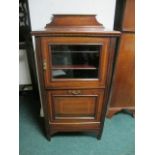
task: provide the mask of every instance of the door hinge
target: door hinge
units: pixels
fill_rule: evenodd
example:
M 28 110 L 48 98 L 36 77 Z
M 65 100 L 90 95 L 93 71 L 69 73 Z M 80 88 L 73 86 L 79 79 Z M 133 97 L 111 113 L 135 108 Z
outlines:
M 43 70 L 46 70 L 47 68 L 47 63 L 45 58 L 43 61 Z

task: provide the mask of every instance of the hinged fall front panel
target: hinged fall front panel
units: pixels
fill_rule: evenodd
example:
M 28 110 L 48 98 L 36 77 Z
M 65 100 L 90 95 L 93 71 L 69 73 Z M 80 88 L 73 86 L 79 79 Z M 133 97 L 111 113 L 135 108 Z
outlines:
M 103 100 L 104 96 L 104 92 L 102 89 L 98 89 L 86 90 L 87 89 L 82 90 L 78 89 L 79 90 L 60 90 L 48 91 L 48 105 L 50 121 L 53 122 L 62 122 L 62 120 L 65 122 L 72 122 L 76 120 L 76 121 L 89 122 L 100 122 L 100 120 L 102 108 L 104 108 Z M 75 92 L 78 92 L 76 95 Z

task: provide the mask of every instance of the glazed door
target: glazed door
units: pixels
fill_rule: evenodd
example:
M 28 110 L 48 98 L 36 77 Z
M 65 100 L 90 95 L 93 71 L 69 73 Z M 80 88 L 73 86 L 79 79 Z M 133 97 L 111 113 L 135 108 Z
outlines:
M 42 46 L 44 70 L 45 84 L 46 87 L 65 87 L 65 88 L 74 86 L 75 87 L 104 87 L 105 83 L 105 79 L 107 67 L 108 55 L 108 50 L 107 52 L 109 40 L 108 39 L 98 38 L 81 38 L 75 37 L 77 38 L 71 37 L 58 37 L 50 38 L 46 37 L 42 39 Z

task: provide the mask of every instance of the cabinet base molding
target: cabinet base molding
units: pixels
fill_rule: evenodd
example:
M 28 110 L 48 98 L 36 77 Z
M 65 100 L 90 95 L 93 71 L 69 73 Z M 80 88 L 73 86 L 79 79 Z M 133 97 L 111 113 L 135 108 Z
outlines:
M 56 124 L 51 124 L 50 129 L 46 136 L 48 137 L 46 138 L 50 141 L 53 135 L 54 137 L 54 134 L 61 133 L 68 133 L 66 132 L 71 133 L 69 132 L 74 133 L 80 132 L 83 133 L 90 133 L 94 134 L 94 137 L 95 135 L 97 139 L 100 140 L 102 135 L 101 132 L 100 124 L 81 124 L 80 126 L 75 124 L 76 125 L 70 124 L 71 125 L 67 124 L 68 125 L 63 124 L 55 125 Z
M 107 112 L 106 117 L 110 118 L 114 117 L 112 116 L 118 113 L 121 112 L 128 114 L 129 114 L 133 117 L 135 117 L 135 107 L 110 107 Z

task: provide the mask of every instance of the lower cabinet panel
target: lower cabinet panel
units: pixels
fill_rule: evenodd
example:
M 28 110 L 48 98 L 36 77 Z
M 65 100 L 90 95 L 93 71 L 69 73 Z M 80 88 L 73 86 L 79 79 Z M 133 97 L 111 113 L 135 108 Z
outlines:
M 92 89 L 90 90 L 60 90 L 48 91 L 48 99 L 49 113 L 50 119 L 52 123 L 55 122 L 61 123 L 61 122 L 65 123 L 66 122 L 72 122 L 72 124 L 75 120 L 77 123 L 79 119 L 80 123 L 81 121 L 85 122 L 89 121 L 88 122 L 96 121 L 100 122 L 101 114 L 101 112 L 104 107 L 103 98 L 104 100 L 104 93 L 103 89 Z
M 86 96 L 54 96 L 53 99 L 53 105 L 55 112 L 55 117 L 56 119 L 60 118 L 73 117 L 95 117 L 95 111 L 97 96 L 90 96 L 92 97 Z

